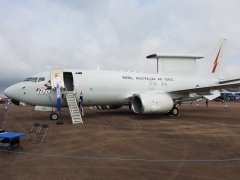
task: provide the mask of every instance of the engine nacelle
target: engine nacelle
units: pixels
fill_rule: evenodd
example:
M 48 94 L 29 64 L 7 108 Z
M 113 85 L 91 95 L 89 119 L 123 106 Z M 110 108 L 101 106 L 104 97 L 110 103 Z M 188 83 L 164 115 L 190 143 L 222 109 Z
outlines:
M 172 98 L 168 95 L 164 93 L 153 93 L 148 92 L 146 93 L 135 94 L 132 99 L 132 108 L 134 112 L 135 113 L 139 114 L 140 113 L 166 113 L 170 111 L 173 107 L 174 104 Z

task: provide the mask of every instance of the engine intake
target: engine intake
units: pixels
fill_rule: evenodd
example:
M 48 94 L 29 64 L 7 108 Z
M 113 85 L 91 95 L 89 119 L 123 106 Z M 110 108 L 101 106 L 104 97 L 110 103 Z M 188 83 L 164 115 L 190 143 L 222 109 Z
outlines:
M 162 93 L 152 93 L 146 92 L 148 93 L 142 93 L 133 95 L 132 102 L 132 108 L 135 114 L 136 113 L 138 114 L 143 113 L 166 113 L 170 111 L 173 107 L 174 104 L 172 99 L 168 94 Z

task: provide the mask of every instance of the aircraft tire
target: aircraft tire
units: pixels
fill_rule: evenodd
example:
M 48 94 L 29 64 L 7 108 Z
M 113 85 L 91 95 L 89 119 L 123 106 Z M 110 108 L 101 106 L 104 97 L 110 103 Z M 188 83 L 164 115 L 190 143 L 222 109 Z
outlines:
M 171 111 L 171 114 L 175 116 L 178 116 L 179 112 L 178 108 L 174 106 Z
M 59 120 L 55 123 L 58 125 L 63 125 L 65 123 L 61 120 Z
M 58 120 L 59 116 L 58 113 L 53 112 L 53 113 L 50 114 L 50 119 L 53 120 Z

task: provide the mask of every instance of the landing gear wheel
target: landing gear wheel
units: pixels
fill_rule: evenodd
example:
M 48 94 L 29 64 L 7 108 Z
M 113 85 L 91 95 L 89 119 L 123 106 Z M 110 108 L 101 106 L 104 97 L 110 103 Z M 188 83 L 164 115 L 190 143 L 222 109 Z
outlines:
M 171 111 L 171 114 L 175 116 L 178 116 L 179 112 L 179 111 L 177 107 L 173 107 Z
M 50 115 L 50 119 L 53 120 L 58 120 L 59 116 L 58 113 L 54 112 L 53 111 Z

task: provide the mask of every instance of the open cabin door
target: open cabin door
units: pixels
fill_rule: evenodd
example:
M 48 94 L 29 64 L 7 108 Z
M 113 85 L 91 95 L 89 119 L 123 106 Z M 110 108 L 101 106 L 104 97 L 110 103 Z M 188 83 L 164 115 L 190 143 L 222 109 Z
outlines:
M 63 76 L 64 80 L 65 88 L 66 91 L 74 91 L 74 85 L 73 76 L 72 72 L 63 72 Z
M 59 83 L 60 88 L 64 88 L 65 87 L 64 82 L 63 73 L 63 69 L 57 68 L 55 68 L 51 70 L 51 84 L 52 88 L 56 88 L 57 84 Z
M 60 86 L 60 88 L 65 89 L 65 91 L 74 91 L 74 85 L 73 76 L 72 72 L 63 72 L 63 69 L 57 68 L 51 70 L 51 82 L 52 88 L 56 88 L 58 82 Z

